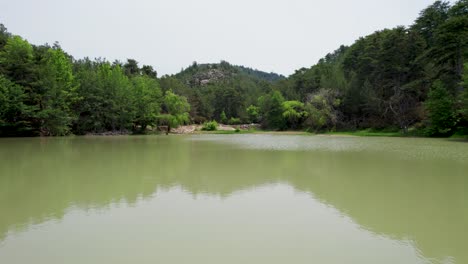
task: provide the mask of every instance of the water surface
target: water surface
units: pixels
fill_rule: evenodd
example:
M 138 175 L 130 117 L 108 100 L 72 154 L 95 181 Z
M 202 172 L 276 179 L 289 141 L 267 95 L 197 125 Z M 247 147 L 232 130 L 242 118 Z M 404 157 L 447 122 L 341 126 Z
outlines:
M 378 138 L 268 135 L 198 135 L 192 136 L 93 137 L 9 139 L 0 139 L 0 263 L 191 263 L 436 263 L 468 263 L 468 147 L 468 143 L 439 139 Z

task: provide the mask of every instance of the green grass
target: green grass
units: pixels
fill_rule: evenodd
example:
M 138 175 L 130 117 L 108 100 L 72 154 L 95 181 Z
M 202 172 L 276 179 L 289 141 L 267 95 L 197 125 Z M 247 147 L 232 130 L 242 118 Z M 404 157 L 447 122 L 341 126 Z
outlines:
M 410 136 L 410 134 L 406 134 L 406 135 L 400 132 L 380 131 L 375 131 L 368 129 L 365 130 L 351 131 L 326 132 L 322 134 L 329 135 L 346 135 L 351 136 L 370 137 L 401 137 Z
M 448 138 L 450 139 L 455 139 L 459 140 L 468 141 L 468 135 L 466 134 L 457 133 L 453 134 L 453 135 Z
M 312 133 L 304 131 L 281 131 L 259 130 L 243 130 L 235 131 L 218 130 L 214 131 L 197 131 L 197 133 L 204 134 L 265 134 L 288 135 L 342 135 L 351 136 L 370 137 L 374 136 L 375 137 L 400 137 L 409 136 L 403 134 L 399 132 L 375 131 L 368 130 L 350 131 L 327 132 L 319 133 Z
M 238 130 L 240 131 L 232 130 L 216 130 L 214 131 L 197 131 L 197 133 L 206 134 L 249 134 L 256 133 L 259 131 L 255 130 Z
M 318 132 L 311 132 L 298 130 L 292 131 L 285 131 L 263 130 L 257 130 L 253 129 L 251 130 L 244 130 L 234 131 L 236 130 L 229 131 L 225 130 L 207 131 L 197 131 L 194 133 L 203 134 L 223 134 L 227 135 L 232 134 L 263 134 L 286 135 L 303 135 L 307 136 L 322 135 L 350 136 L 365 137 L 428 137 L 420 130 L 416 130 L 412 129 L 407 133 L 405 134 L 400 131 L 394 130 L 380 130 L 368 129 L 352 131 L 340 131 Z M 450 139 L 457 140 L 468 141 L 468 135 L 462 134 L 455 134 L 448 138 Z

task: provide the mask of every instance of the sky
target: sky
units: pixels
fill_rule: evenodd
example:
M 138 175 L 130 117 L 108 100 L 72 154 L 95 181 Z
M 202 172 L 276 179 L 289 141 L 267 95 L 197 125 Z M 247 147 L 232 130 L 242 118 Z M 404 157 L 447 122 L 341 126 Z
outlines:
M 19 35 L 36 45 L 58 41 L 64 50 L 76 58 L 105 58 L 110 61 L 132 58 L 143 64 L 151 65 L 157 70 L 159 75 L 176 73 L 196 61 L 200 63 L 213 63 L 224 60 L 237 65 L 243 65 L 265 71 L 289 75 L 299 68 L 312 66 L 321 58 L 341 45 L 350 45 L 358 38 L 382 29 L 402 25 L 407 26 L 412 24 L 421 10 L 434 2 L 432 0 L 228 0 L 50 0 L 0 0 L 0 21 L 14 34 Z

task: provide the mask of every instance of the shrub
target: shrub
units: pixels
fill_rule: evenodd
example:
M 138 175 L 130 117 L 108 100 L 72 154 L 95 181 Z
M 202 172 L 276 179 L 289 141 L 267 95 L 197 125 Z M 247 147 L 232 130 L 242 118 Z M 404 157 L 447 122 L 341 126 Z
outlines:
M 227 124 L 228 120 L 226 115 L 224 111 L 222 111 L 222 113 L 220 115 L 220 122 L 223 124 Z
M 202 129 L 204 131 L 216 131 L 218 126 L 218 123 L 215 121 L 211 121 L 204 123 Z
M 241 124 L 241 122 L 240 118 L 236 118 L 232 117 L 231 118 L 228 123 L 231 125 L 236 125 Z

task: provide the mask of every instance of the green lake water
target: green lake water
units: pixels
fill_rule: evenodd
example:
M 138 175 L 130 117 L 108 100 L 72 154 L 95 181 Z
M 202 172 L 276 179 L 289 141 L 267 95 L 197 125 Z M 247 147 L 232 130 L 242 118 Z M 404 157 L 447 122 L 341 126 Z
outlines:
M 441 139 L 270 135 L 227 135 L 31 138 L 0 139 L 0 264 L 66 264 L 167 263 L 173 264 L 272 263 L 335 263 L 378 264 L 387 263 L 468 263 L 468 143 Z

